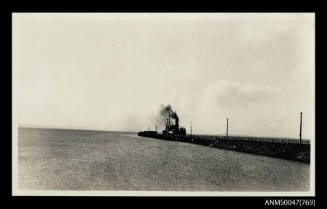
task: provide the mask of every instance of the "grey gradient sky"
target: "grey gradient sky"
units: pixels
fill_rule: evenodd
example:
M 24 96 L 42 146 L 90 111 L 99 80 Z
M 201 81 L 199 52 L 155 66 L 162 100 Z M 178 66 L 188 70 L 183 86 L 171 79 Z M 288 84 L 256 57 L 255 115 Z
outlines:
M 18 125 L 25 126 L 110 130 L 120 130 L 138 131 L 155 127 L 156 119 L 161 105 L 171 104 L 180 117 L 181 124 L 189 131 L 190 121 L 193 121 L 193 132 L 203 134 L 225 134 L 226 124 L 226 117 L 230 118 L 230 134 L 240 134 L 258 136 L 275 136 L 298 137 L 300 111 L 304 113 L 303 137 L 314 138 L 314 78 L 315 74 L 314 33 L 315 29 L 314 14 L 286 14 L 211 14 L 85 14 L 81 13 L 71 14 L 34 14 L 14 13 L 13 18 L 13 79 L 15 111 Z

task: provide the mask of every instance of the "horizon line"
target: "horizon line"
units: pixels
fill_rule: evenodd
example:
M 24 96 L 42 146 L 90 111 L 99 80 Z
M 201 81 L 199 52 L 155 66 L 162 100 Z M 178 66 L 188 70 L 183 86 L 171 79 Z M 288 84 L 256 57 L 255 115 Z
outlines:
M 138 132 L 140 131 L 130 130 L 117 130 L 101 129 L 79 128 L 74 128 L 62 127 L 48 126 L 44 126 L 34 125 L 36 126 L 30 125 L 19 125 L 18 123 L 17 127 L 20 128 L 32 128 L 49 129 L 53 129 L 66 130 L 70 130 L 93 131 L 104 131 L 121 132 Z
M 22 125 L 18 125 L 18 128 L 31 128 L 48 129 L 67 130 L 71 130 L 90 131 L 98 131 L 117 132 L 128 132 L 137 133 L 141 131 L 123 130 L 112 130 L 96 129 L 80 128 L 76 128 L 58 127 L 54 127 L 38 126 Z M 232 135 L 234 134 L 229 134 L 229 136 L 241 137 L 245 137 L 264 138 L 281 138 L 298 140 L 298 138 L 295 138 L 283 136 L 264 136 L 246 135 L 238 134 Z M 213 136 L 224 136 L 224 134 L 207 134 L 193 133 L 193 135 Z M 312 140 L 308 138 L 304 138 L 301 140 L 310 141 Z M 147 131 L 145 130 L 140 130 L 143 131 Z M 189 133 L 188 135 L 190 135 Z

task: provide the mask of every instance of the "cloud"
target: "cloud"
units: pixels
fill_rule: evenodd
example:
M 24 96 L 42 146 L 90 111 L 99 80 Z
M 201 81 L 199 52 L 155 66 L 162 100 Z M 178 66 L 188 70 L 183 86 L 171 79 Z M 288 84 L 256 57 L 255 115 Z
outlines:
M 243 85 L 237 82 L 232 81 L 228 80 L 223 80 L 218 82 L 208 85 L 205 91 L 205 97 L 216 105 L 227 107 L 239 107 L 246 108 L 249 104 L 265 100 L 279 93 L 281 89 L 274 87 L 267 86 L 247 85 Z

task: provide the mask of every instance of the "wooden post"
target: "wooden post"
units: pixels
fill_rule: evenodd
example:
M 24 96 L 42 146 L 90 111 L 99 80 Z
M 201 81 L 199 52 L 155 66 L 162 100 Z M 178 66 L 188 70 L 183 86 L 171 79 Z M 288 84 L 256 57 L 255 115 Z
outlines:
M 302 117 L 303 113 L 301 111 L 300 116 L 300 135 L 299 133 L 300 139 L 300 145 L 302 142 Z
M 228 119 L 227 117 L 227 123 L 226 134 L 227 140 L 228 138 Z

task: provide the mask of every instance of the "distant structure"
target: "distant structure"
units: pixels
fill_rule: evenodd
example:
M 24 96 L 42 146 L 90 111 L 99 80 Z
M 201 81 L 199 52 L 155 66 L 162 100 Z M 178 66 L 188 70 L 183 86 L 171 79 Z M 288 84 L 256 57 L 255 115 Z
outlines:
M 183 127 L 180 128 L 179 125 L 179 119 L 176 113 L 175 112 L 171 113 L 169 111 L 168 118 L 166 120 L 166 127 L 164 131 L 163 129 L 163 134 L 166 135 L 186 135 L 186 129 Z

